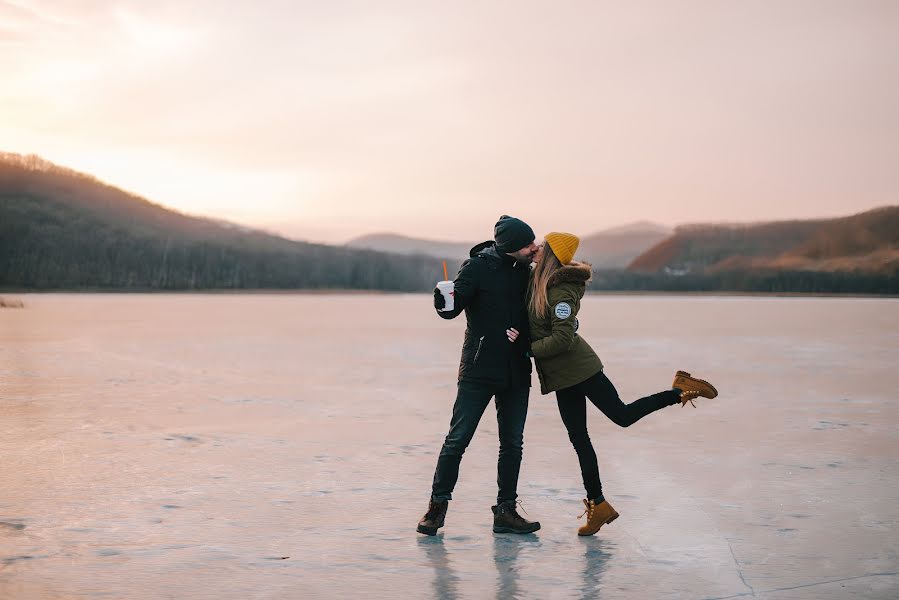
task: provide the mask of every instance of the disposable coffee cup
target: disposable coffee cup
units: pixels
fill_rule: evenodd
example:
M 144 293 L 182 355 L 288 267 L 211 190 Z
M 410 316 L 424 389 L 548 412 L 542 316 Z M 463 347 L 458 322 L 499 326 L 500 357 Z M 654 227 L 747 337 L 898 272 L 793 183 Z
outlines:
M 445 301 L 445 305 L 443 309 L 440 309 L 441 312 L 448 311 L 452 311 L 454 308 L 454 281 L 441 281 L 437 283 L 437 288 L 441 293 Z

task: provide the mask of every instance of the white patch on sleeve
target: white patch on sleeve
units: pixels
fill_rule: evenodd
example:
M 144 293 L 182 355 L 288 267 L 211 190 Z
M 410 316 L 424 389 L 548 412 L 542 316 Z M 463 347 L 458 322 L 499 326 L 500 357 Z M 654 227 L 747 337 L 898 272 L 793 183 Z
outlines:
M 565 302 L 559 302 L 554 309 L 554 313 L 557 318 L 562 319 L 566 319 L 571 316 L 572 312 L 571 306 Z

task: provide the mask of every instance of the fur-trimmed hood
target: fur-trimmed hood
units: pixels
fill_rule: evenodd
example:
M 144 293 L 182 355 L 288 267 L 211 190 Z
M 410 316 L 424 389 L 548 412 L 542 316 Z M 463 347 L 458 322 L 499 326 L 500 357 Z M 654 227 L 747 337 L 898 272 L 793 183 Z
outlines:
M 566 282 L 585 283 L 589 282 L 592 277 L 592 265 L 588 263 L 573 261 L 572 263 L 563 266 L 552 275 L 547 283 L 547 287 L 552 287 Z

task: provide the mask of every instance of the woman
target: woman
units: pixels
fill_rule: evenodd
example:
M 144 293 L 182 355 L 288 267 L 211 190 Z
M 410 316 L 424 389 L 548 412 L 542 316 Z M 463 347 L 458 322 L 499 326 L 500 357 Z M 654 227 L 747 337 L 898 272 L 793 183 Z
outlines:
M 691 377 L 689 373 L 678 371 L 671 389 L 625 404 L 620 399 L 614 386 L 604 374 L 601 361 L 586 341 L 577 334 L 580 303 L 592 274 L 591 265 L 572 261 L 580 240 L 572 234 L 555 232 L 547 234 L 531 278 L 528 301 L 532 344 L 531 353 L 535 359 L 543 395 L 555 391 L 560 414 L 578 457 L 587 496 L 584 500 L 587 523 L 577 531 L 582 536 L 594 535 L 604 524 L 611 522 L 620 515 L 603 497 L 596 456 L 586 428 L 586 399 L 588 399 L 611 420 L 620 426 L 627 427 L 654 411 L 678 403 L 684 405 L 699 396 L 713 399 L 718 393 L 709 382 Z

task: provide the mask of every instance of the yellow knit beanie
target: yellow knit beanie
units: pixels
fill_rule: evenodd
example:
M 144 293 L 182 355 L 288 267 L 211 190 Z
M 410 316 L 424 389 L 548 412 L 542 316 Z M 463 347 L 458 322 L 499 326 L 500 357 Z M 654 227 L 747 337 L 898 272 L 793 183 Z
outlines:
M 545 241 L 549 246 L 562 265 L 567 265 L 572 261 L 579 244 L 579 238 L 573 234 L 561 232 L 552 232 L 545 235 Z

